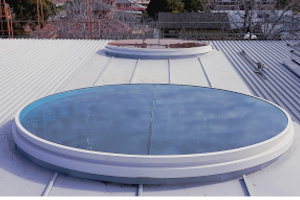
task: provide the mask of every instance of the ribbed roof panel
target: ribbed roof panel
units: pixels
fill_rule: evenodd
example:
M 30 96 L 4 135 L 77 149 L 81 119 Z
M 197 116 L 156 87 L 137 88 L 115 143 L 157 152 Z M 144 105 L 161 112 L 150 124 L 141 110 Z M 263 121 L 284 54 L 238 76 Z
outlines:
M 213 41 L 212 43 L 213 47 L 223 52 L 227 57 L 241 76 L 252 90 L 255 95 L 271 101 L 279 105 L 288 111 L 294 120 L 299 123 L 300 121 L 300 78 L 298 77 L 281 63 L 283 60 L 291 56 L 290 49 L 285 41 Z M 257 61 L 264 63 L 270 70 L 264 70 L 265 79 L 253 71 L 255 71 L 254 65 L 245 60 L 240 53 L 243 50 Z M 292 41 L 292 45 L 298 41 Z
M 0 107 L 1 112 L 0 117 L 0 125 L 1 125 L 13 117 L 17 110 L 26 103 L 28 103 L 36 99 L 59 91 L 90 57 L 106 41 L 84 40 L 29 40 L 19 39 L 17 40 L 0 40 L 1 45 L 0 46 L 1 57 L 0 64 L 1 71 L 0 78 L 0 88 L 1 92 Z
M 1 183 L 6 185 L 0 195 L 40 195 L 52 176 L 52 172 L 34 165 L 19 155 L 12 146 L 13 142 L 10 134 L 11 124 L 8 120 L 12 119 L 20 108 L 38 98 L 61 91 L 83 87 L 90 87 L 94 85 L 129 83 L 158 82 L 176 84 L 188 84 L 232 90 L 248 94 L 253 94 L 276 103 L 288 111 L 294 120 L 299 123 L 300 111 L 299 107 L 300 97 L 300 78 L 283 65 L 282 61 L 291 56 L 290 49 L 286 43 L 296 44 L 300 41 L 211 41 L 213 47 L 221 52 L 213 50 L 212 54 L 183 60 L 171 59 L 135 59 L 112 57 L 105 54 L 104 47 L 108 40 L 68 40 L 0 39 L 0 110 L 1 156 Z M 294 145 L 289 152 L 270 166 L 241 179 L 222 183 L 205 185 L 201 184 L 166 186 L 144 186 L 144 195 L 232 195 L 258 195 L 287 194 L 299 194 L 297 188 L 289 185 L 298 185 L 299 179 L 298 166 L 300 154 L 299 147 L 299 125 L 294 123 L 296 131 Z M 50 195 L 135 195 L 136 186 L 128 186 L 84 180 L 64 176 L 59 174 Z M 255 72 L 255 65 L 250 63 L 239 53 L 244 50 L 256 60 L 265 64 L 271 70 L 264 70 L 265 79 Z M 248 86 L 251 91 L 248 90 L 244 83 Z

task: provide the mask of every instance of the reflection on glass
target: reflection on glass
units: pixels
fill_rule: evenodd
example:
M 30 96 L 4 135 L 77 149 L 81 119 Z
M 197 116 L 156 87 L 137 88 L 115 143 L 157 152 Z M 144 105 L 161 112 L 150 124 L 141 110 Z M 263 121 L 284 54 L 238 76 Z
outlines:
M 128 154 L 155 155 L 189 154 L 219 151 L 242 147 L 258 143 L 271 138 L 282 132 L 287 125 L 287 118 L 281 110 L 264 101 L 249 96 L 227 91 L 200 87 L 169 85 L 154 85 L 126 85 L 106 86 L 82 89 L 61 93 L 43 98 L 27 106 L 22 112 L 20 117 L 22 125 L 30 132 L 39 137 L 52 142 L 68 146 L 96 151 Z

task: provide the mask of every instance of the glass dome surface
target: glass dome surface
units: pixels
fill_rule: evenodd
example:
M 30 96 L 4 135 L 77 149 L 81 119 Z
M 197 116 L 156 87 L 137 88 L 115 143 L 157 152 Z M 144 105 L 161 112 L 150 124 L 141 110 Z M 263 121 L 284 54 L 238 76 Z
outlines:
M 246 148 L 260 144 L 277 137 L 286 129 L 289 123 L 289 118 L 281 109 L 266 101 L 250 96 L 223 90 L 202 87 L 175 85 L 144 84 L 117 85 L 86 88 L 55 94 L 38 100 L 28 105 L 20 112 L 19 117 L 22 128 L 26 129 L 27 134 L 57 145 L 95 152 L 119 155 L 140 156 L 172 156 L 183 156 L 220 153 Z
M 77 148 L 106 152 L 127 154 L 160 155 L 185 154 L 202 153 L 227 150 L 255 144 L 271 138 L 282 132 L 287 125 L 287 117 L 282 111 L 268 103 L 255 98 L 228 91 L 197 87 L 166 85 L 119 85 L 82 89 L 58 94 L 36 101 L 24 109 L 21 114 L 21 123 L 27 130 L 38 137 L 55 143 Z

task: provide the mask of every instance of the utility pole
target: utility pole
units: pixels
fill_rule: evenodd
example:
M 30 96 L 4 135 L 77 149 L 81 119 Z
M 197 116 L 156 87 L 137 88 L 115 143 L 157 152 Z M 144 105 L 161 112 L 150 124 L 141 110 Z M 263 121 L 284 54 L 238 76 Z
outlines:
M 2 38 L 5 34 L 6 31 L 7 33 L 9 38 L 13 38 L 13 34 L 12 19 L 11 10 L 9 4 L 6 3 L 5 0 L 0 0 L 0 30 L 1 28 Z M 6 24 L 6 28 L 5 26 Z
M 40 24 L 40 20 L 42 23 L 42 27 L 44 27 L 44 15 L 43 8 L 43 4 L 42 0 L 36 0 L 37 16 L 37 22 L 38 24 L 37 29 L 39 33 L 41 27 Z
M 92 3 L 91 1 L 93 0 L 86 0 L 87 14 L 88 31 L 88 35 L 90 38 L 91 34 L 91 29 L 92 13 Z
M 38 28 L 37 29 L 39 33 L 40 29 L 40 14 L 39 10 L 40 12 L 39 7 L 39 0 L 36 0 L 36 4 L 37 8 L 36 7 L 37 11 L 37 17 L 38 27 L 37 25 Z
M 41 17 L 42 23 L 42 27 L 44 27 L 44 15 L 43 8 L 43 4 L 42 0 L 40 0 L 41 10 Z

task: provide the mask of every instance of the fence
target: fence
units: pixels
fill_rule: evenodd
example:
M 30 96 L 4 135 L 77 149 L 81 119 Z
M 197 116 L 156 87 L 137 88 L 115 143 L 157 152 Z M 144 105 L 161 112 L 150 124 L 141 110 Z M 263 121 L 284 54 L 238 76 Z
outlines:
M 175 38 L 199 40 L 212 40 L 216 39 L 221 40 L 228 40 L 251 39 L 251 37 L 257 39 L 268 40 L 281 39 L 285 40 L 292 39 L 300 39 L 300 27 L 299 23 L 295 25 L 282 22 L 251 22 L 251 24 L 247 24 L 244 22 L 235 22 L 235 24 L 228 22 L 210 22 L 176 23 L 176 26 L 170 28 L 170 23 L 154 22 L 122 22 L 115 20 L 107 20 L 90 22 L 84 21 L 75 21 L 58 20 L 54 21 L 44 21 L 45 26 L 39 29 L 37 27 L 37 21 L 13 21 L 14 33 L 14 38 L 61 38 L 65 39 L 69 38 L 78 39 L 127 39 L 150 38 Z M 197 28 L 200 23 L 202 27 L 206 24 L 215 24 L 218 28 L 211 29 L 207 28 Z M 247 34 L 249 27 L 252 28 L 251 35 Z M 0 37 L 9 37 L 9 35 L 2 34 Z M 238 25 L 240 26 L 237 28 L 231 28 Z

